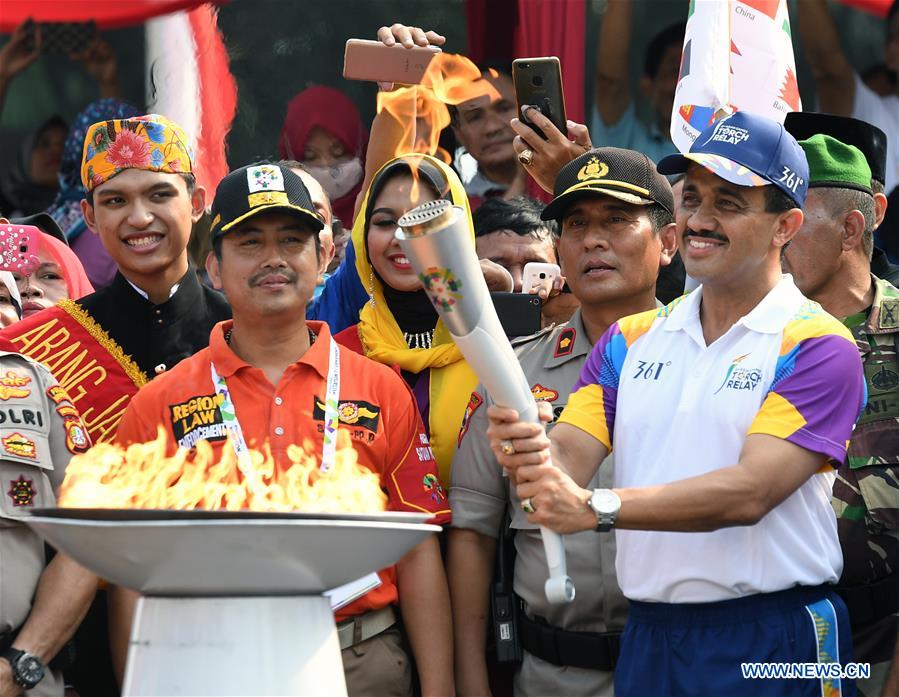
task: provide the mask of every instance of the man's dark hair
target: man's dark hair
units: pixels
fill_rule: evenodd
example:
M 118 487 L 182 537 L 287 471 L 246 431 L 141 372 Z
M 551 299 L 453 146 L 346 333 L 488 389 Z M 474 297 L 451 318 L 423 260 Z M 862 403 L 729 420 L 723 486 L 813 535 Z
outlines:
M 794 208 L 801 208 L 797 203 L 779 188 L 772 185 L 764 186 L 765 202 L 765 212 L 777 214 L 785 212 Z
M 666 226 L 674 222 L 674 215 L 658 203 L 653 203 L 647 207 L 647 213 L 654 233 L 658 234 Z
M 490 197 L 474 212 L 473 217 L 475 236 L 480 237 L 501 230 L 509 230 L 521 236 L 543 237 L 545 232 L 550 237 L 555 236 L 557 228 L 555 221 L 545 221 L 540 218 L 544 205 L 535 200 L 524 197 L 517 197 L 507 200 L 500 197 Z
M 679 48 L 683 43 L 685 34 L 686 22 L 680 22 L 672 25 L 657 33 L 651 40 L 646 51 L 644 63 L 644 74 L 651 78 L 655 79 L 663 57 L 670 45 L 677 44 Z
M 192 173 L 179 173 L 185 184 L 187 190 L 188 196 L 192 196 L 196 187 L 196 176 Z M 93 197 L 94 190 L 93 189 L 85 193 L 85 199 L 92 208 L 94 204 Z
M 889 37 L 890 25 L 896 14 L 899 14 L 899 0 L 894 0 L 888 12 L 886 17 L 887 31 Z

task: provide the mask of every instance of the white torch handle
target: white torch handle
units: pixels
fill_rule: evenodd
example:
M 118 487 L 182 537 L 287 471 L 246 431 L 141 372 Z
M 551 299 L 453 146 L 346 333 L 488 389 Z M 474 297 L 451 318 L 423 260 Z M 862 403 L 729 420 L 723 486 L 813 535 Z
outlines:
M 526 378 L 498 318 L 480 268 L 471 233 L 469 217 L 464 209 L 441 200 L 425 203 L 409 212 L 400 219 L 396 237 L 422 281 L 436 309 L 460 350 L 497 405 L 516 409 L 522 419 L 539 423 L 537 406 Z M 550 576 L 545 585 L 546 598 L 553 603 L 572 602 L 575 594 L 574 586 L 567 574 L 563 537 L 550 530 L 540 527 Z
M 522 420 L 539 423 L 537 406 L 525 376 L 510 345 L 507 340 L 499 341 L 494 337 L 503 335 L 489 332 L 483 325 L 490 324 L 496 313 L 486 313 L 481 322 L 466 336 L 452 336 L 455 342 L 496 403 L 502 406 L 516 408 Z M 540 530 L 547 560 L 549 576 L 545 584 L 545 593 L 548 600 L 555 604 L 572 602 L 575 596 L 575 587 L 567 573 L 564 540 L 561 535 L 541 525 Z

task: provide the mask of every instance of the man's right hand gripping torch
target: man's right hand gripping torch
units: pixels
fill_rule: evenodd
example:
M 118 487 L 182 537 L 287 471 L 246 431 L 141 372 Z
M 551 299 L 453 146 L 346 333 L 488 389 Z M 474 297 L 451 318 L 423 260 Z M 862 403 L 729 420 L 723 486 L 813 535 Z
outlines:
M 444 200 L 426 202 L 410 211 L 400 219 L 396 237 L 422 282 L 427 293 L 460 350 L 498 405 L 516 409 L 523 420 L 539 422 L 537 406 L 525 376 L 498 319 L 476 255 L 465 210 Z M 567 574 L 563 537 L 547 528 L 540 527 L 549 570 L 549 577 L 545 584 L 545 594 L 551 603 L 569 603 L 575 598 L 575 586 Z

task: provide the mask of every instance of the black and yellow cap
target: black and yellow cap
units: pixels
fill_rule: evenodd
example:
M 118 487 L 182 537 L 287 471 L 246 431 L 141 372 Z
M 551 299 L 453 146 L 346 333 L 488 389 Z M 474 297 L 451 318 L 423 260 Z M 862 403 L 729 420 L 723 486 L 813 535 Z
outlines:
M 607 195 L 635 205 L 648 205 L 657 203 L 670 213 L 674 212 L 673 193 L 667 178 L 657 172 L 655 163 L 645 155 L 632 150 L 612 147 L 605 147 L 591 150 L 571 161 L 560 170 L 555 182 L 553 200 L 547 205 L 542 214 L 544 220 L 562 219 L 567 209 L 573 202 L 586 196 Z
M 293 214 L 309 223 L 316 232 L 324 227 L 322 219 L 317 215 L 310 195 L 301 178 L 291 170 L 274 163 L 257 163 L 234 170 L 220 181 L 211 208 L 212 221 L 211 232 L 213 240 L 226 233 L 236 225 L 260 213 L 278 211 Z

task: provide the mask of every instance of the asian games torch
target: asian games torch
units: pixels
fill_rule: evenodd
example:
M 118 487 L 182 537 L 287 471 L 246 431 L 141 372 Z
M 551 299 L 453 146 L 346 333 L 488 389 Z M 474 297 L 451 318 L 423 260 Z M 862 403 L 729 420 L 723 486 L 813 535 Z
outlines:
M 523 420 L 538 421 L 538 410 L 527 381 L 497 316 L 481 271 L 464 210 L 444 199 L 421 204 L 400 218 L 396 237 L 415 270 L 424 283 L 425 289 L 456 344 L 497 404 L 516 409 Z M 551 603 L 571 602 L 575 596 L 575 587 L 567 572 L 563 537 L 547 528 L 540 527 L 550 576 L 545 584 L 545 594 Z

